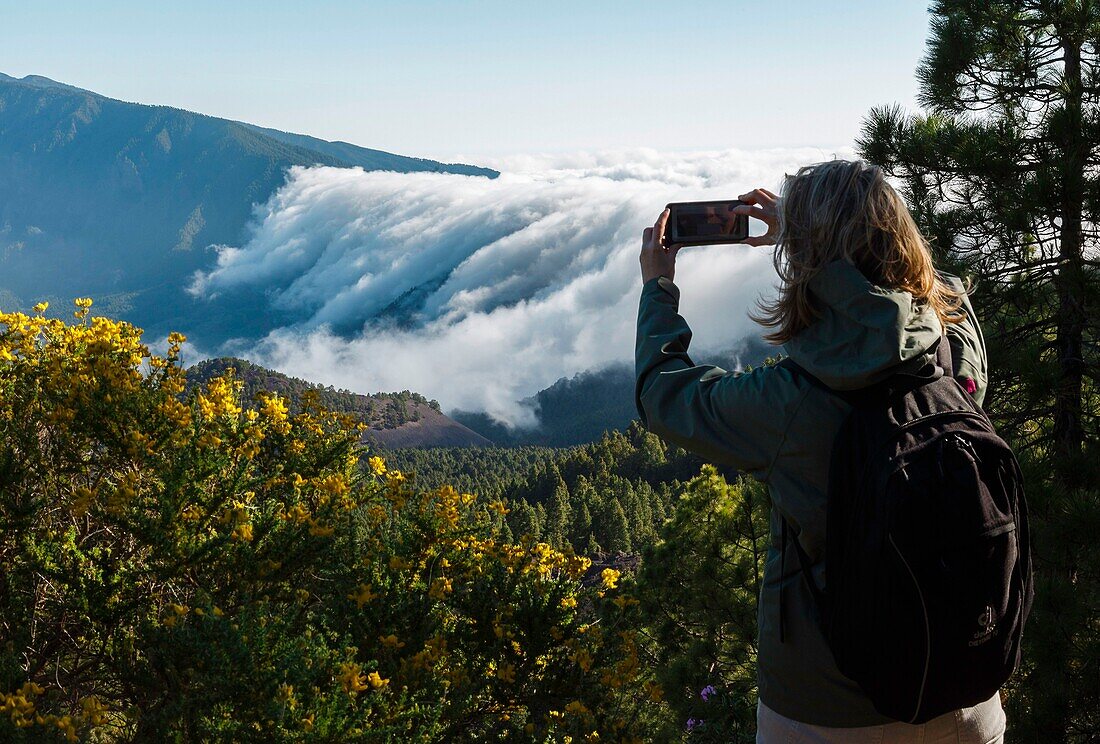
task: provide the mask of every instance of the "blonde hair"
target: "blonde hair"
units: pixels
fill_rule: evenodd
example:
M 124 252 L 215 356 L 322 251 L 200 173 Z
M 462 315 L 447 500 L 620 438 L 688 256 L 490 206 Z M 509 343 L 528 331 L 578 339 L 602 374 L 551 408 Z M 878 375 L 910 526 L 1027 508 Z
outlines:
M 759 312 L 751 318 L 773 331 L 765 335 L 765 339 L 775 344 L 786 343 L 820 316 L 809 290 L 810 281 L 828 263 L 843 259 L 855 265 L 870 282 L 880 287 L 908 291 L 915 300 L 929 304 L 944 324 L 961 322 L 961 295 L 937 276 L 928 242 L 922 236 L 901 197 L 886 180 L 880 167 L 860 161 L 835 160 L 802 167 L 795 175 L 785 178 L 778 205 L 779 231 L 772 261 L 782 282 L 778 297 L 773 301 L 758 301 Z

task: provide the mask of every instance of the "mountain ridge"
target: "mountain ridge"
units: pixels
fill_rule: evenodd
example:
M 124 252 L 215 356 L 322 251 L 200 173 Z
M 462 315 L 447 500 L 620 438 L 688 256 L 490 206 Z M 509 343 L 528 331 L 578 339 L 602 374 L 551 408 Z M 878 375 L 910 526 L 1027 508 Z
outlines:
M 425 158 L 400 155 L 387 151 L 364 147 L 340 140 L 326 140 L 312 136 L 193 111 L 165 104 L 151 104 L 115 98 L 87 89 L 53 80 L 44 76 L 31 74 L 18 78 L 0 72 L 0 83 L 20 84 L 42 89 L 55 89 L 95 97 L 100 99 L 153 109 L 163 109 L 235 124 L 281 141 L 290 146 L 316 151 L 354 164 L 356 159 L 364 157 L 363 153 L 367 153 L 426 164 L 425 170 L 482 176 L 494 178 L 501 174 L 497 170 L 461 163 L 446 163 Z M 359 164 L 367 170 L 378 169 Z
M 92 296 L 100 307 L 141 327 L 156 338 L 176 329 L 212 346 L 234 335 L 260 336 L 278 322 L 260 296 L 230 312 L 215 301 L 200 302 L 184 291 L 197 270 L 208 269 L 215 257 L 205 248 L 212 245 L 240 245 L 256 208 L 284 184 L 289 167 L 316 165 L 495 178 L 497 171 L 461 164 L 448 164 L 299 135 L 176 108 L 126 102 L 35 75 L 17 79 L 0 72 L 0 300 L 8 307 L 26 309 L 43 299 L 61 307 L 77 296 Z

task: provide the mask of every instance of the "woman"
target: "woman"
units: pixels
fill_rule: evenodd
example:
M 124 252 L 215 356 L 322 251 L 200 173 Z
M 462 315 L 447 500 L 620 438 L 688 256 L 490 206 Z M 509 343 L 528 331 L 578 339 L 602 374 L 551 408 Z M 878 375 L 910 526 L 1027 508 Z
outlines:
M 766 483 L 772 499 L 771 540 L 759 605 L 758 742 L 1003 742 L 1004 716 L 998 694 L 974 707 L 951 712 L 918 726 L 895 722 L 878 714 L 862 690 L 839 672 L 814 617 L 813 599 L 794 555 L 780 556 L 780 528 L 785 517 L 810 557 L 818 584 L 823 584 L 827 468 L 833 440 L 850 407 L 840 399 L 784 367 L 761 367 L 743 375 L 693 363 L 686 352 L 692 332 L 677 311 L 679 290 L 673 281 L 678 246 L 663 244 L 667 210 L 644 232 L 641 260 L 643 282 L 636 349 L 636 401 L 643 423 L 664 439 L 716 462 L 732 465 Z M 986 387 L 986 353 L 980 329 L 959 279 L 935 271 L 929 249 L 902 201 L 877 167 L 860 162 L 838 160 L 804 167 L 785 181 L 781 198 L 762 188 L 742 196 L 739 212 L 763 221 L 769 228 L 764 236 L 747 238 L 749 245 L 775 245 L 774 262 L 782 283 L 776 301 L 762 304 L 756 320 L 772 330 L 764 338 L 783 346 L 792 360 L 833 390 L 855 390 L 931 362 L 943 334 L 951 346 L 954 374 L 980 404 Z

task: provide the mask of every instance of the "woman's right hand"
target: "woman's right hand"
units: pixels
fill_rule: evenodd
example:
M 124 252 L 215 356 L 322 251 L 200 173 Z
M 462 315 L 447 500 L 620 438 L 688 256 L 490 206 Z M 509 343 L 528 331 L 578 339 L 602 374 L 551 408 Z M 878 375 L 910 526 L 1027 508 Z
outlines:
M 768 189 L 758 188 L 738 198 L 746 204 L 737 206 L 733 211 L 737 214 L 744 215 L 761 221 L 768 225 L 768 229 L 764 235 L 745 238 L 742 242 L 752 246 L 772 245 L 776 242 L 779 230 L 777 204 L 778 197 Z

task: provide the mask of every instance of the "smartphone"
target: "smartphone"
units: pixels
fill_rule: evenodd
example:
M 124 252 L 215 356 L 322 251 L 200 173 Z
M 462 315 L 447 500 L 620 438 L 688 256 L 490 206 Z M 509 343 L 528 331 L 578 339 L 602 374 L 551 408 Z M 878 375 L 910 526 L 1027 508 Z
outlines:
M 735 214 L 733 210 L 744 202 L 737 200 L 712 201 L 671 203 L 666 206 L 670 211 L 665 233 L 665 244 L 694 245 L 701 245 L 743 242 L 748 236 L 748 215 Z

